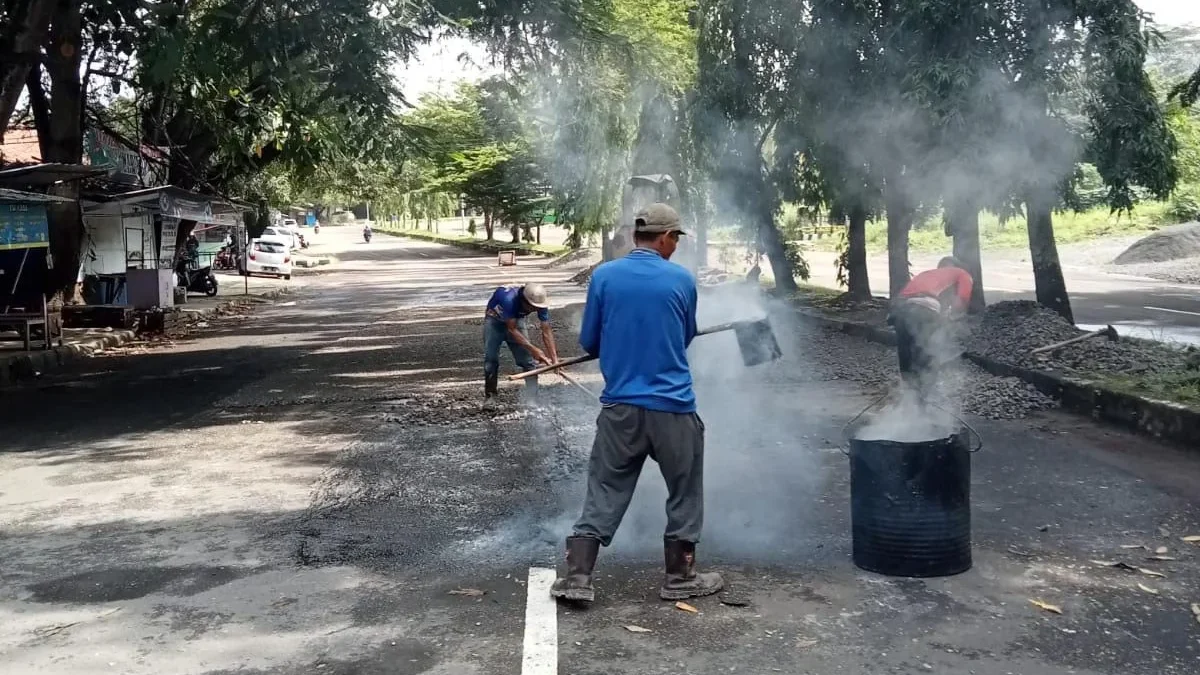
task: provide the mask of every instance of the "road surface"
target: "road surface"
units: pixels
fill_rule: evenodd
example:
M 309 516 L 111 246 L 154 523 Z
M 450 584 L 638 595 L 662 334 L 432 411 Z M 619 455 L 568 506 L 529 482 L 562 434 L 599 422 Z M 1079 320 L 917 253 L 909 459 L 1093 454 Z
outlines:
M 871 400 L 857 386 L 831 375 L 805 351 L 815 337 L 811 326 L 780 329 L 786 358 L 768 371 L 747 372 L 719 338 L 698 339 L 692 355 L 708 437 L 706 527 L 700 562 L 723 572 L 746 608 L 698 599 L 699 615 L 681 611 L 654 596 L 661 574 L 662 482 L 650 463 L 626 522 L 598 567 L 599 602 L 587 611 L 555 607 L 545 596 L 562 540 L 577 512 L 596 403 L 569 385 L 546 378 L 543 406 L 522 406 L 517 386 L 503 386 L 504 407 L 493 413 L 480 408 L 480 316 L 490 288 L 506 280 L 541 279 L 558 305 L 579 300 L 580 290 L 557 282 L 569 274 L 526 259 L 515 269 L 447 248 L 380 236 L 370 245 L 354 243 L 358 231 L 330 227 L 321 245 L 341 258 L 335 268 L 302 278 L 303 289 L 247 319 L 225 319 L 167 348 L 101 359 L 0 396 L 0 656 L 5 675 L 163 674 L 536 675 L 783 673 L 1041 675 L 1161 675 L 1194 673 L 1200 656 L 1200 627 L 1188 605 L 1200 601 L 1200 550 L 1180 537 L 1200 533 L 1200 471 L 1196 456 L 1055 413 L 1016 422 L 974 422 L 987 443 L 973 463 L 975 569 L 947 579 L 893 579 L 858 571 L 850 562 L 847 461 L 839 451 L 841 426 Z M 577 310 L 553 312 L 568 355 Z M 1097 566 L 1092 560 L 1124 561 L 1166 577 Z M 1031 599 L 1061 606 L 1062 615 L 1035 608 Z M 704 306 L 706 323 L 731 308 Z M 586 386 L 598 387 L 595 371 L 579 370 Z M 1148 561 L 1160 545 L 1175 560 Z

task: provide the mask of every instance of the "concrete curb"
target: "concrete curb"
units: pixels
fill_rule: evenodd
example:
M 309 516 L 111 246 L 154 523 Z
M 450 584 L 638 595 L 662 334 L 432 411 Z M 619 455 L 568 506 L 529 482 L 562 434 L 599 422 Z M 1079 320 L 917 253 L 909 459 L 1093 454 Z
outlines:
M 438 243 L 461 248 L 495 253 L 506 250 L 515 250 L 519 255 L 536 256 L 554 259 L 564 254 L 561 252 L 552 253 L 534 249 L 526 245 L 496 242 L 480 241 L 471 242 L 443 237 L 437 235 L 415 231 L 393 230 L 382 229 L 377 231 L 388 235 Z
M 963 357 L 993 375 L 1018 378 L 1032 385 L 1045 394 L 1059 399 L 1065 409 L 1116 425 L 1132 431 L 1156 438 L 1194 446 L 1200 435 L 1200 410 L 1172 402 L 1155 400 L 1111 389 L 1099 383 L 1073 379 L 1049 372 L 1030 369 L 1006 363 L 973 352 L 964 352 Z M 895 333 L 865 323 L 829 317 L 815 310 L 797 307 L 796 311 L 802 316 L 844 333 L 892 346 L 896 343 Z
M 336 261 L 336 256 L 327 255 L 325 256 L 301 257 L 297 256 L 295 263 L 295 267 L 306 268 L 314 268 L 329 265 Z
M 101 336 L 85 341 L 58 346 L 51 349 L 8 357 L 0 357 L 0 388 L 16 385 L 23 381 L 35 379 L 44 373 L 59 370 L 72 363 L 92 356 L 96 351 L 118 347 L 136 340 L 139 335 L 133 330 L 115 330 Z M 255 296 L 233 298 L 214 307 L 192 310 L 185 307 L 180 309 L 196 318 L 208 318 L 227 308 L 275 300 L 287 294 L 290 290 L 286 287 L 272 290 Z

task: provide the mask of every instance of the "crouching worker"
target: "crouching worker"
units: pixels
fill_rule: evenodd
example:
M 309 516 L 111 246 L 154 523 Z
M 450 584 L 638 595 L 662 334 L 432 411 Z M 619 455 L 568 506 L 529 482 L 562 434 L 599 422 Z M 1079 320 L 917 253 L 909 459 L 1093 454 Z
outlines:
M 948 323 L 954 316 L 965 311 L 972 294 L 973 280 L 960 261 L 952 257 L 946 257 L 940 261 L 937 269 L 925 271 L 912 278 L 893 302 L 888 321 L 896 330 L 899 367 L 903 381 L 923 396 L 928 395 L 938 376 L 937 369 L 942 362 L 958 353 L 950 347 Z M 955 351 L 953 355 L 945 352 Z
M 501 345 L 507 343 L 517 365 L 524 371 L 534 370 L 539 362 L 547 365 L 557 362 L 558 358 L 548 308 L 548 294 L 541 284 L 532 283 L 521 286 L 507 286 L 496 288 L 487 305 L 484 324 L 485 355 L 484 360 L 485 388 L 485 398 L 490 398 L 498 393 L 499 359 Z M 533 345 L 526 335 L 526 317 L 535 311 L 539 322 L 545 351 Z M 536 388 L 536 377 L 527 378 L 527 384 L 531 389 Z

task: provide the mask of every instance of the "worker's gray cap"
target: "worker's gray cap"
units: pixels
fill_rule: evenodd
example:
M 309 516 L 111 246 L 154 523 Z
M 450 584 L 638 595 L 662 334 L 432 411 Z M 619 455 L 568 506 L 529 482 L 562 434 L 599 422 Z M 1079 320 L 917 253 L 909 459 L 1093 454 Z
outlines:
M 681 219 L 677 211 L 669 205 L 662 203 L 655 203 L 648 206 L 637 213 L 634 220 L 636 232 L 659 234 L 677 231 L 683 234 L 688 232 L 683 228 Z

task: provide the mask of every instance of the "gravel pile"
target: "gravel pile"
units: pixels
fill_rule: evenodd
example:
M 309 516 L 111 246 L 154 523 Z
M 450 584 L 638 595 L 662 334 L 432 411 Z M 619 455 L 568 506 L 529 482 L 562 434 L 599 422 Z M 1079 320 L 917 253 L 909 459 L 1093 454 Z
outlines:
M 1192 222 L 1169 227 L 1149 235 L 1136 242 L 1115 258 L 1114 263 L 1118 265 L 1125 265 L 1143 263 L 1157 263 L 1200 255 L 1200 223 Z
M 589 285 L 594 270 L 602 263 L 596 263 L 582 270 L 569 278 L 568 282 L 583 286 Z
M 1114 273 L 1153 278 L 1175 283 L 1195 285 L 1200 285 L 1200 256 L 1159 263 L 1150 263 L 1131 265 L 1109 265 L 1108 270 Z
M 1056 408 L 1059 404 L 1057 400 L 1043 394 L 1031 385 L 1016 378 L 996 377 L 971 364 L 961 363 L 949 368 L 936 393 L 943 407 L 970 415 L 999 420 L 1023 419 L 1032 412 Z M 831 330 L 812 328 L 803 337 L 803 357 L 814 379 L 851 381 L 882 392 L 899 386 L 899 376 L 895 349 Z
M 991 305 L 971 327 L 963 345 L 969 350 L 1008 363 L 1036 369 L 1055 371 L 1078 375 L 1109 373 L 1131 374 L 1166 371 L 1186 367 L 1192 357 L 1189 352 L 1153 342 L 1124 339 L 1118 342 L 1112 342 L 1103 337 L 1092 338 L 1045 354 L 1032 354 L 1033 349 L 1085 334 L 1052 311 L 1032 301 L 1010 301 Z

